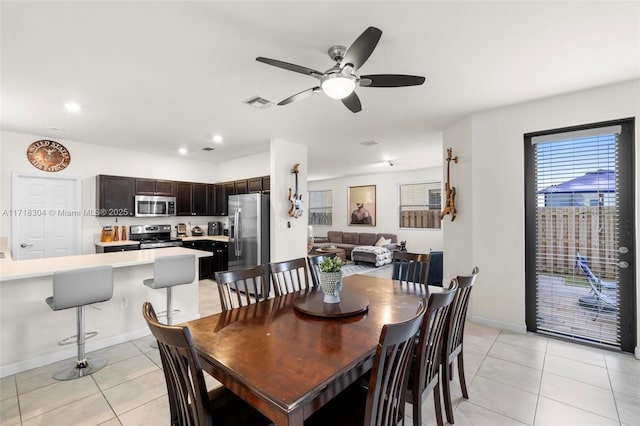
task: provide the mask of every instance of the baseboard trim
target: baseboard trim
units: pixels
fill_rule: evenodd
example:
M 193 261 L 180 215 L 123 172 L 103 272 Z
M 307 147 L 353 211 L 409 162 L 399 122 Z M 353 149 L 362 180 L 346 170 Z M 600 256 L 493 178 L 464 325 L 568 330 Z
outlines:
M 527 332 L 526 325 L 519 325 L 500 321 L 492 319 L 475 316 L 467 316 L 467 319 L 472 322 L 485 325 L 496 328 L 509 331 L 520 334 L 526 334 Z

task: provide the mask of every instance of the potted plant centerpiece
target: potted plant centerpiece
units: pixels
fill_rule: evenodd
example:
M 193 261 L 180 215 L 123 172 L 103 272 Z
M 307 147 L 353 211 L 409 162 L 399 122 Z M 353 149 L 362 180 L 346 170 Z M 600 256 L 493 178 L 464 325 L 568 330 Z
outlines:
M 339 292 L 342 290 L 342 273 L 341 268 L 343 264 L 342 260 L 337 256 L 325 258 L 320 264 L 320 281 L 322 290 L 324 294 L 324 303 L 336 303 L 340 302 Z

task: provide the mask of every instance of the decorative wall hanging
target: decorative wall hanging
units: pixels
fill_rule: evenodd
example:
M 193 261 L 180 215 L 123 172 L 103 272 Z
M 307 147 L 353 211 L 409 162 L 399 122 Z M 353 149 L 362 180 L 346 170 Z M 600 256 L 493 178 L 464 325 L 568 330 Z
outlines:
M 348 194 L 348 203 L 350 215 L 348 221 L 349 225 L 360 225 L 375 226 L 376 212 L 376 185 L 371 185 L 369 186 L 359 186 L 349 187 Z
M 295 175 L 295 193 L 292 194 L 292 190 L 293 189 L 289 188 L 289 199 L 291 206 L 288 213 L 290 217 L 298 218 L 302 216 L 303 212 L 301 207 L 302 203 L 302 195 L 299 191 L 298 184 L 298 179 L 299 169 L 300 163 L 295 164 L 291 172 Z
M 448 148 L 446 162 L 447 160 L 447 181 L 445 186 L 446 196 L 446 203 L 444 208 L 440 216 L 441 221 L 446 214 L 451 214 L 451 221 L 454 221 L 456 216 L 457 211 L 455 207 L 455 201 L 456 189 L 451 185 L 450 178 L 450 166 L 452 161 L 457 164 L 458 162 L 458 156 L 452 158 L 452 148 Z
M 57 172 L 66 168 L 70 162 L 70 153 L 63 145 L 57 142 L 49 140 L 39 140 L 29 145 L 27 152 L 27 159 L 32 165 L 40 170 L 48 172 Z

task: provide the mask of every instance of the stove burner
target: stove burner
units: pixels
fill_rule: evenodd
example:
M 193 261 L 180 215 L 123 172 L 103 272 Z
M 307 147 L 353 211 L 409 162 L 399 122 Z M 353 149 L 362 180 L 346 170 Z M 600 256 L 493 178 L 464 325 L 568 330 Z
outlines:
M 182 246 L 182 241 L 183 240 L 171 237 L 171 225 L 135 225 L 130 227 L 130 239 L 136 241 L 140 241 L 140 249 L 144 249 L 168 247 L 178 247 Z

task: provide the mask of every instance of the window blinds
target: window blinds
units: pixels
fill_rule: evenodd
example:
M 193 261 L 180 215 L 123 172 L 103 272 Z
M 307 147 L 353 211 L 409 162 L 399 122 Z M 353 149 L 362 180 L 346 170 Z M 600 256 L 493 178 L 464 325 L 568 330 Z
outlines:
M 538 330 L 571 338 L 615 346 L 619 346 L 618 284 L 617 267 L 618 227 L 617 136 L 620 132 L 620 125 L 583 131 L 549 135 L 531 138 L 535 148 L 536 228 L 536 280 L 537 326 Z

